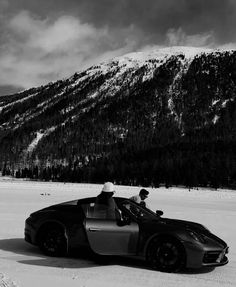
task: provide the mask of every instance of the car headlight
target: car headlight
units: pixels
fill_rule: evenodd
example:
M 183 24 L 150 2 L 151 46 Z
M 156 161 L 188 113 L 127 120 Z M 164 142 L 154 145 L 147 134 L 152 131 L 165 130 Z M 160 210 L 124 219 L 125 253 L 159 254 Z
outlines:
M 207 242 L 206 241 L 206 237 L 203 235 L 194 231 L 190 230 L 188 230 L 188 234 L 196 241 L 203 243 Z

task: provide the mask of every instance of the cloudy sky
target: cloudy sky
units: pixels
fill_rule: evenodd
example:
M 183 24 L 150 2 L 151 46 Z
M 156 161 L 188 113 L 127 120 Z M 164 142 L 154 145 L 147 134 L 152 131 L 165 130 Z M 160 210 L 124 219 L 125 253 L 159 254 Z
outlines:
M 8 94 L 19 90 L 41 85 L 59 79 L 70 76 L 75 72 L 110 58 L 130 52 L 144 50 L 154 46 L 170 46 L 179 45 L 217 47 L 236 47 L 236 0 L 91 0 L 0 0 L 0 95 Z

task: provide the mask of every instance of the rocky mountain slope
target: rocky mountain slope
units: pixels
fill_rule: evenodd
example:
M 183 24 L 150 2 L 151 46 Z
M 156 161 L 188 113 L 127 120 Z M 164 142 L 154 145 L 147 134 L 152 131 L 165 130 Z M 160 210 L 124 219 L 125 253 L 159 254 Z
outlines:
M 236 131 L 236 109 L 235 105 L 236 87 L 236 51 L 216 51 L 182 47 L 175 47 L 139 53 L 132 53 L 89 68 L 66 79 L 28 90 L 13 95 L 0 97 L 0 162 L 3 170 L 8 167 L 15 171 L 26 167 L 31 170 L 37 168 L 36 178 L 42 169 L 48 178 L 71 179 L 78 181 L 102 181 L 108 178 L 122 183 L 149 184 L 157 185 L 161 182 L 175 184 L 198 185 L 217 184 L 230 185 L 236 181 L 235 141 Z

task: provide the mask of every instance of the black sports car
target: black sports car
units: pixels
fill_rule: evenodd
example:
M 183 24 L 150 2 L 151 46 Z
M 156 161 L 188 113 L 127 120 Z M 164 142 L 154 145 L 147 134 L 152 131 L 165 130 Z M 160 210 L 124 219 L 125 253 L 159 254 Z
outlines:
M 213 234 L 201 224 L 187 221 L 164 218 L 160 216 L 160 212 L 156 213 L 128 199 L 119 197 L 114 197 L 118 209 L 115 216 L 111 218 L 105 218 L 95 212 L 96 197 L 91 197 L 57 204 L 40 210 L 33 213 L 25 220 L 25 240 L 30 243 L 38 246 L 45 254 L 53 256 L 61 256 L 76 248 L 88 246 L 95 253 L 101 255 L 113 255 L 132 256 L 144 259 L 154 268 L 161 271 L 170 272 L 174 272 L 179 270 L 184 267 L 191 268 L 199 268 L 205 266 L 219 266 L 227 264 L 228 260 L 226 256 L 228 252 L 228 247 L 225 242 Z

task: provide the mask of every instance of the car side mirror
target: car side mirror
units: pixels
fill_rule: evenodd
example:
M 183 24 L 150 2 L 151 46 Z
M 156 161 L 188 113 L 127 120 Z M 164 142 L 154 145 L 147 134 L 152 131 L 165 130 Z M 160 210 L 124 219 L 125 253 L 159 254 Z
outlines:
M 123 219 L 124 225 L 130 225 L 131 223 L 131 218 L 128 216 L 123 216 Z
M 124 226 L 132 224 L 131 223 L 131 219 L 128 217 L 123 217 L 123 218 L 117 221 L 117 225 L 120 226 Z
M 156 214 L 157 216 L 161 216 L 165 213 L 164 212 L 160 210 L 156 210 Z
M 120 220 L 120 225 L 122 226 L 126 225 L 130 225 L 131 223 L 131 218 L 127 215 L 122 214 L 122 216 Z

